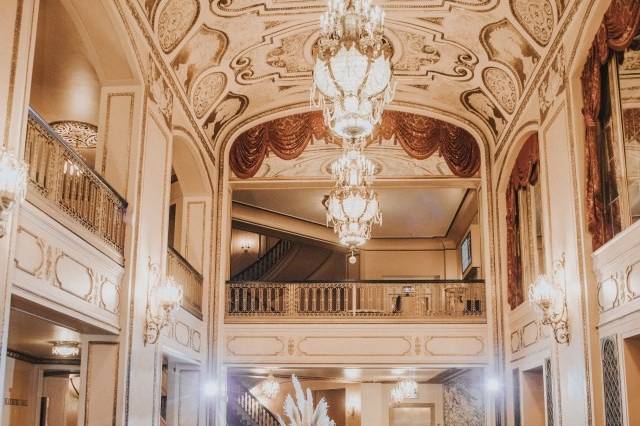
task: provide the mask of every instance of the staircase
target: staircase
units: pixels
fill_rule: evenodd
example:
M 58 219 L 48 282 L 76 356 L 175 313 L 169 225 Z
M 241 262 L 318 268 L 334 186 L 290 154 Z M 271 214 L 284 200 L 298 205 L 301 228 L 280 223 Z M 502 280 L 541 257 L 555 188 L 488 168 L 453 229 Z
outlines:
M 279 426 L 279 422 L 273 413 L 260 403 L 258 399 L 253 396 L 249 390 L 237 382 L 234 381 L 229 383 L 227 407 L 227 426 Z
M 289 253 L 296 245 L 294 242 L 287 240 L 281 240 L 276 244 L 257 260 L 252 264 L 232 277 L 230 281 L 258 281 L 276 265 L 280 263 L 282 259 L 286 257 Z

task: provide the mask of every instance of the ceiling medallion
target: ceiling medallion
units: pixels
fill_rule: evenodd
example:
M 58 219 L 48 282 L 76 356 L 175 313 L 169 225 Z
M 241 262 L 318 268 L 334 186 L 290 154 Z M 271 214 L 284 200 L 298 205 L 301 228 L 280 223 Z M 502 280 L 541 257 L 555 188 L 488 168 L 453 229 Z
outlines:
M 360 138 L 368 136 L 372 133 L 374 126 L 380 122 L 384 106 L 390 102 L 393 96 L 393 90 L 391 86 L 391 45 L 383 38 L 384 13 L 380 7 L 372 5 L 370 0 L 342 0 L 328 0 L 328 11 L 321 16 L 320 25 L 320 36 L 313 53 L 315 61 L 313 74 L 314 80 L 311 92 L 311 105 L 322 109 L 326 125 L 336 134 L 345 139 Z

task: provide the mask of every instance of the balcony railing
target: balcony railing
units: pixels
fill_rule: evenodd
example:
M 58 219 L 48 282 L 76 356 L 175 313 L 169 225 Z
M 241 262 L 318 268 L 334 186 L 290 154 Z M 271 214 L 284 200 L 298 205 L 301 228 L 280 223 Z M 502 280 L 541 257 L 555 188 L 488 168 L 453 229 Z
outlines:
M 121 254 L 123 254 L 125 229 L 125 217 L 127 202 L 70 147 L 36 112 L 30 109 L 29 113 L 24 158 L 28 165 L 29 187 L 48 199 L 90 231 L 112 246 Z
M 486 318 L 485 305 L 485 287 L 483 281 L 392 281 L 388 282 L 376 281 L 357 282 L 307 282 L 301 283 L 279 282 L 228 282 L 226 288 L 226 321 L 231 322 L 250 322 L 263 319 L 288 321 L 307 320 L 383 320 L 390 319 L 405 320 L 409 322 L 484 322 Z
M 173 276 L 178 283 L 182 285 L 183 293 L 182 307 L 200 319 L 202 318 L 202 304 L 203 276 L 184 258 L 173 248 L 168 247 L 167 252 L 167 276 Z

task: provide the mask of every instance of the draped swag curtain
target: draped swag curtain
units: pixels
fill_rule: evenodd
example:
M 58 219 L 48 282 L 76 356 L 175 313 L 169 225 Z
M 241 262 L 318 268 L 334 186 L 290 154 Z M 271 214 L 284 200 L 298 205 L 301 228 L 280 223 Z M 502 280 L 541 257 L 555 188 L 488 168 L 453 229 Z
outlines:
M 607 63 L 611 51 L 622 52 L 627 48 L 640 30 L 640 0 L 613 0 L 596 35 L 581 76 L 584 105 L 582 112 L 586 128 L 585 143 L 586 190 L 587 225 L 592 237 L 592 246 L 594 250 L 600 247 L 613 236 L 606 226 L 604 204 L 601 185 L 600 165 L 598 158 L 598 135 L 599 117 L 601 102 L 601 67 Z
M 524 295 L 522 279 L 522 255 L 520 245 L 520 225 L 521 213 L 518 207 L 518 191 L 536 184 L 539 176 L 539 146 L 537 133 L 530 136 L 520 150 L 511 174 L 506 193 L 507 250 L 508 292 L 508 302 L 512 310 L 524 302 Z
M 455 175 L 462 177 L 472 177 L 478 172 L 480 165 L 480 150 L 473 136 L 463 129 L 449 123 L 429 117 L 404 112 L 384 111 L 381 124 L 377 129 L 371 141 L 377 140 L 381 137 L 388 139 L 394 138 L 412 158 L 425 159 L 437 152 L 442 156 Z M 312 138 L 334 142 L 324 125 L 321 112 L 308 112 L 277 119 L 256 126 L 242 133 L 233 143 L 230 153 L 230 167 L 238 178 L 250 178 L 256 174 L 266 156 L 271 152 L 285 160 L 297 158 L 304 150 Z

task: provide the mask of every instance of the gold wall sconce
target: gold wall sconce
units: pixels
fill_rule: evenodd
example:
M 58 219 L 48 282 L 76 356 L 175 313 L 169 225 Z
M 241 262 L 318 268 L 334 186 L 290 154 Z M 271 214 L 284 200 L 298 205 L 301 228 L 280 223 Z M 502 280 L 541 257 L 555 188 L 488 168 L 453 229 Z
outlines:
M 180 305 L 183 297 L 183 290 L 181 285 L 177 283 L 172 276 L 167 277 L 163 277 L 158 264 L 153 263 L 149 259 L 149 266 L 150 284 L 148 288 L 147 295 L 145 337 L 145 344 L 156 344 L 162 329 L 173 322 L 175 312 Z
M 26 195 L 27 179 L 27 167 L 25 163 L 19 159 L 10 151 L 4 148 L 0 148 L 0 239 L 6 234 L 6 227 L 10 213 L 16 204 L 24 201 Z
M 558 344 L 569 344 L 570 338 L 570 333 L 568 321 L 568 314 L 566 294 L 566 285 L 565 254 L 563 253 L 560 259 L 554 261 L 552 273 L 550 277 L 546 275 L 540 275 L 529 287 L 528 295 L 530 303 L 538 307 L 542 313 L 542 324 L 552 327 L 554 338 Z

